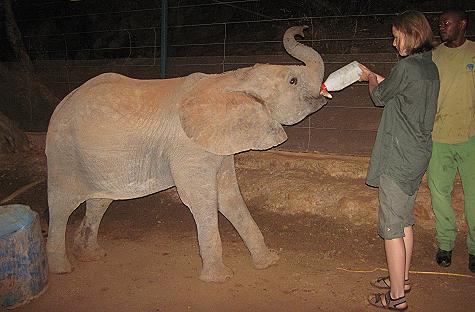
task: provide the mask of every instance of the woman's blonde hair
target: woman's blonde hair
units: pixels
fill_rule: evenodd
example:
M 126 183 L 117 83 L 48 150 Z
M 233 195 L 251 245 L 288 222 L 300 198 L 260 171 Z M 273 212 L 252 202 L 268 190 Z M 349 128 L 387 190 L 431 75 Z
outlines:
M 400 32 L 405 35 L 405 49 L 409 54 L 413 54 L 432 50 L 434 46 L 434 36 L 428 21 L 424 15 L 420 12 L 412 10 L 408 10 L 396 16 L 393 22 L 393 27 Z

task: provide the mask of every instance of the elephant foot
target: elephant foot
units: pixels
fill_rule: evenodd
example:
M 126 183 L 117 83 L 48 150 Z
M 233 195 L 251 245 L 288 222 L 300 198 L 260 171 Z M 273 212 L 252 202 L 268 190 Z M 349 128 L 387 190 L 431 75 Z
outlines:
M 261 254 L 252 257 L 255 269 L 264 269 L 276 263 L 279 259 L 279 257 L 277 253 L 273 250 L 268 250 L 265 254 Z
M 199 277 L 199 279 L 205 282 L 224 282 L 229 279 L 233 276 L 233 271 L 229 268 L 223 264 L 213 264 L 215 265 L 204 266 Z
M 61 255 L 48 253 L 47 258 L 48 256 L 48 262 L 49 272 L 57 274 L 64 274 L 72 272 L 72 267 L 65 255 Z
M 105 257 L 106 253 L 104 249 L 100 246 L 90 247 L 82 248 L 84 247 L 75 246 L 73 250 L 73 253 L 78 260 L 84 262 L 96 261 L 101 259 Z

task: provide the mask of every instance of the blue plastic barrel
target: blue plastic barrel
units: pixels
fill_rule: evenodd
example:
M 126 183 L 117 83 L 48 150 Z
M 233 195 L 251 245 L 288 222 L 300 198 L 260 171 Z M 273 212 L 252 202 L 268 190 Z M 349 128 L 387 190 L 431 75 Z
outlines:
M 31 300 L 40 295 L 46 288 L 48 280 L 48 268 L 44 241 L 42 237 L 38 214 L 31 210 L 29 206 L 16 204 L 12 205 L 0 206 L 0 310 L 5 309 L 11 309 L 27 303 Z

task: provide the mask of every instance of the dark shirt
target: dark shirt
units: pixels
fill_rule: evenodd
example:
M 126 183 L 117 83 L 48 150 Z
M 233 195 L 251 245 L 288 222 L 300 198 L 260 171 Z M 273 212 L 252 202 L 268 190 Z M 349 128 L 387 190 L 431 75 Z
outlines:
M 431 133 L 437 108 L 437 103 L 439 88 L 439 77 L 437 67 L 432 61 L 432 52 L 426 52 L 409 56 L 399 61 L 391 71 L 389 76 L 384 80 L 372 91 L 371 98 L 376 106 L 385 106 L 379 126 L 369 165 L 366 183 L 369 185 L 379 187 L 379 177 L 384 174 L 390 176 L 406 194 L 411 195 L 417 191 L 430 159 L 432 148 L 432 140 Z

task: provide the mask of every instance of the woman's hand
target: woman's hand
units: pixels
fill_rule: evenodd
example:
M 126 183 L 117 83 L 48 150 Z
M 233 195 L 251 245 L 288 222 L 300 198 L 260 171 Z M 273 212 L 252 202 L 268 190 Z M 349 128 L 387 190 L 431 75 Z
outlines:
M 362 72 L 360 76 L 359 81 L 368 81 L 369 92 L 372 93 L 374 89 L 378 86 L 379 83 L 385 79 L 385 78 L 371 71 L 366 67 L 360 63 L 358 64 Z
M 360 63 L 358 63 L 359 66 L 362 71 L 362 73 L 360 76 L 359 81 L 365 81 L 376 80 L 377 84 L 378 84 L 386 78 L 375 73 L 370 70 L 365 66 Z
M 358 63 L 358 65 L 362 71 L 361 75 L 360 76 L 359 81 L 368 81 L 369 79 L 369 77 L 372 73 L 373 75 L 375 74 L 371 71 L 365 66 L 360 63 Z

